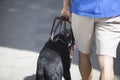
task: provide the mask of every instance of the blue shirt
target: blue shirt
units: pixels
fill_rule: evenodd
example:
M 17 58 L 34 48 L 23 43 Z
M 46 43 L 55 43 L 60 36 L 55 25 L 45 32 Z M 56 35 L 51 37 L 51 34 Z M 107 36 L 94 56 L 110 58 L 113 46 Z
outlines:
M 104 18 L 118 16 L 120 15 L 120 0 L 72 0 L 72 4 L 70 10 L 71 8 L 71 12 L 72 12 L 79 15 L 91 17 L 98 18 Z

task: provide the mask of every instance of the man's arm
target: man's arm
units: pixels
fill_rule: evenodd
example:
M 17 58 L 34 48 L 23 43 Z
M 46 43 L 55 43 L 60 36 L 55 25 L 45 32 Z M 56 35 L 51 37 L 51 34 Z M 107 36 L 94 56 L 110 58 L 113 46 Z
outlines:
M 70 5 L 70 0 L 63 0 L 63 8 L 65 9 L 69 9 Z
M 69 21 L 71 17 L 70 8 L 70 4 L 71 6 L 70 0 L 63 0 L 63 7 L 61 11 L 61 14 L 59 15 L 63 16 L 67 18 L 69 18 Z

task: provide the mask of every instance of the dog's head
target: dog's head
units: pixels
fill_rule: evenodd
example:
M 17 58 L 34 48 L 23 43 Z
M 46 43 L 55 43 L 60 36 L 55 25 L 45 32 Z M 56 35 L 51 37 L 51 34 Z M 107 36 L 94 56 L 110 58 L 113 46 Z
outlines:
M 71 30 L 69 29 L 67 29 L 66 32 L 62 31 L 54 36 L 53 41 L 55 41 L 59 40 L 68 46 L 70 50 L 71 50 L 71 49 L 75 44 L 75 42 L 73 34 Z
M 46 47 L 55 51 L 61 55 L 61 57 L 62 55 L 65 60 L 70 58 L 70 55 L 72 50 L 74 46 L 74 41 L 75 43 L 72 31 L 71 32 L 69 28 L 67 31 L 66 29 L 66 33 L 63 31 L 60 32 L 54 35 L 54 37 L 52 39 L 50 38 L 45 45 L 45 49 Z

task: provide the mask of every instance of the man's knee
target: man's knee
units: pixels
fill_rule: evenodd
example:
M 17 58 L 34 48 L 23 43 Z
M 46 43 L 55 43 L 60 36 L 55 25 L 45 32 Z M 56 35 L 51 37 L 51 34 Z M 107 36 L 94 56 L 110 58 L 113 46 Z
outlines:
M 109 56 L 98 55 L 98 61 L 101 69 L 109 69 L 113 68 L 113 57 Z

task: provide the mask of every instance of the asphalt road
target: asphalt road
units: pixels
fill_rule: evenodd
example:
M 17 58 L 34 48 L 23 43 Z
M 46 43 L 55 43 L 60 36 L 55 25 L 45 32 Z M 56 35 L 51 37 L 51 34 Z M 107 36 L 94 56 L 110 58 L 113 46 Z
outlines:
M 59 16 L 61 8 L 62 8 L 62 0 L 47 0 L 49 1 L 41 0 L 0 0 L 0 80 L 34 80 L 35 78 L 36 63 L 39 52 L 44 45 L 47 40 L 48 40 L 51 27 L 52 27 L 52 23 L 55 16 Z M 73 54 L 73 59 L 71 67 L 71 70 L 72 80 L 80 80 L 81 78 L 81 76 L 78 69 L 78 61 L 77 52 L 76 50 Z M 115 80 L 120 80 L 120 45 L 118 48 L 117 55 L 118 55 L 116 59 L 115 60 Z M 99 80 L 99 68 L 97 60 L 97 57 L 94 53 L 91 59 L 94 69 L 94 76 L 93 80 Z

